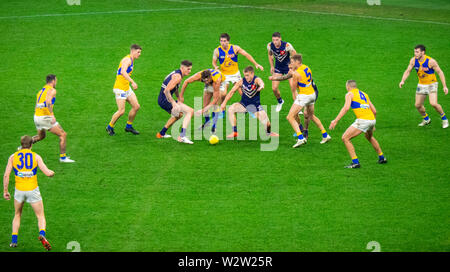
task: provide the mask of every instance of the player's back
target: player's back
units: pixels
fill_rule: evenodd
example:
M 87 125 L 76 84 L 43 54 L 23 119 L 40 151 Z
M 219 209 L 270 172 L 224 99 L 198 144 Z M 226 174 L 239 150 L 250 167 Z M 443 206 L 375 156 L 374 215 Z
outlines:
M 50 90 L 54 88 L 50 85 L 46 85 L 37 93 L 36 97 L 35 114 L 37 116 L 46 116 L 51 115 L 51 114 L 48 108 L 49 106 L 46 101 L 47 99 L 47 95 Z M 54 96 L 52 99 L 52 104 L 54 104 L 56 99 Z
M 37 166 L 38 168 L 36 154 L 29 149 L 21 149 L 13 154 L 13 168 L 15 176 L 15 186 L 17 190 L 24 191 L 29 191 L 34 190 L 38 186 L 37 179 Z
M 351 103 L 351 107 L 355 114 L 357 119 L 374 120 L 375 120 L 375 116 L 370 108 L 370 100 L 368 95 L 364 92 L 356 88 L 349 91 L 353 94 L 353 97 Z

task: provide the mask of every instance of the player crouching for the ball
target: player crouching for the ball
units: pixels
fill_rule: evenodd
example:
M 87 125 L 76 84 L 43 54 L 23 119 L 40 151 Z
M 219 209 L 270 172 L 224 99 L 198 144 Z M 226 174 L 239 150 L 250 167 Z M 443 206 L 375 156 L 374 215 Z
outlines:
M 266 128 L 267 136 L 276 137 L 280 136 L 277 133 L 271 132 L 271 124 L 266 113 L 263 109 L 260 103 L 260 92 L 264 87 L 264 83 L 261 78 L 255 76 L 253 66 L 249 66 L 244 69 L 244 78 L 237 82 L 225 98 L 221 105 L 221 111 L 225 110 L 226 104 L 238 89 L 241 96 L 241 101 L 231 105 L 228 110 L 228 114 L 230 122 L 233 128 L 233 132 L 226 137 L 229 138 L 234 138 L 238 136 L 237 127 L 237 122 L 235 113 L 244 113 L 249 112 L 253 113 Z
M 178 90 L 181 82 L 183 78 L 191 73 L 192 67 L 192 62 L 188 60 L 185 60 L 181 62 L 179 69 L 173 71 L 165 77 L 160 90 L 158 101 L 159 106 L 171 115 L 171 116 L 162 129 L 156 136 L 158 138 L 170 138 L 171 136 L 165 133 L 171 126 L 184 115 L 185 117 L 183 121 L 181 132 L 178 141 L 183 143 L 192 144 L 194 143 L 186 137 L 186 130 L 189 125 L 194 112 L 194 110 L 180 101 L 175 100 L 172 96 L 175 94 L 178 100 L 180 100 L 180 96 Z
M 356 81 L 352 80 L 348 80 L 346 84 L 347 93 L 345 97 L 345 103 L 338 115 L 331 123 L 329 129 L 331 130 L 335 128 L 338 122 L 347 112 L 351 108 L 352 108 L 357 118 L 353 124 L 346 130 L 342 137 L 342 139 L 347 149 L 352 160 L 352 163 L 344 168 L 360 168 L 360 164 L 353 145 L 350 140 L 364 132 L 366 138 L 371 144 L 379 156 L 378 163 L 382 164 L 387 163 L 379 144 L 377 140 L 372 136 L 375 129 L 376 119 L 375 120 L 376 110 L 366 93 L 357 88 Z

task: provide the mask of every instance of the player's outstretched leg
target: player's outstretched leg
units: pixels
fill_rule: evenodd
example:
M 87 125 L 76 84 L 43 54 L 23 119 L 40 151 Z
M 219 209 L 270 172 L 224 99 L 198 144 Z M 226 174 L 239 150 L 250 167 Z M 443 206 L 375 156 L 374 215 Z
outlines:
M 296 148 L 304 144 L 306 144 L 307 140 L 306 139 L 303 135 L 300 129 L 299 124 L 297 121 L 298 117 L 298 112 L 300 112 L 301 111 L 303 107 L 294 103 L 291 107 L 291 108 L 286 118 L 295 132 L 297 136 L 297 142 L 291 147 Z
M 74 160 L 70 159 L 70 157 L 66 155 L 66 150 L 67 134 L 59 124 L 50 129 L 49 131 L 54 134 L 58 136 L 60 140 L 60 162 L 68 163 L 72 163 L 75 162 Z

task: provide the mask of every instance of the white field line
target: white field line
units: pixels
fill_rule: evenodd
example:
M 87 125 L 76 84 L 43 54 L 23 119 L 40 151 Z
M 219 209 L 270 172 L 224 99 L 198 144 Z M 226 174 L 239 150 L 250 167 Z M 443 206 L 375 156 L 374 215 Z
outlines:
M 153 9 L 131 10 L 114 11 L 94 12 L 77 13 L 57 14 L 38 14 L 34 15 L 12 16 L 8 16 L 0 17 L 0 20 L 13 19 L 33 18 L 44 17 L 55 17 L 72 16 L 95 15 L 113 14 L 134 13 L 160 12 L 175 11 L 179 11 L 202 10 L 207 10 L 225 8 L 230 8 L 228 7 L 193 7 L 191 8 L 177 8 L 157 9 Z
M 397 18 L 385 17 L 380 17 L 364 15 L 349 14 L 341 13 L 328 12 L 312 11 L 308 11 L 296 9 L 279 8 L 244 5 L 231 4 L 227 8 L 248 8 L 265 10 L 282 11 L 302 13 L 308 14 L 321 15 L 328 15 L 337 16 L 352 17 L 366 19 L 380 20 L 391 21 L 408 22 L 428 24 L 433 24 L 450 26 L 450 23 L 436 21 L 418 20 Z M 203 4 L 216 5 L 223 5 L 223 4 L 211 2 L 186 1 L 183 0 L 163 0 L 169 2 L 188 3 L 195 4 L 200 4 L 205 5 Z M 223 6 L 216 8 L 224 8 Z

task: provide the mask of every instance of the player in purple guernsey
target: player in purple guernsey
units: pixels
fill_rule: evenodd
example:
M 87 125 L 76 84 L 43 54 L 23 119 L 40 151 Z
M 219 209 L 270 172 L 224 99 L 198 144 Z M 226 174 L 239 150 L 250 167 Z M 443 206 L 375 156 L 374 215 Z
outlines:
M 156 138 L 168 138 L 172 137 L 165 132 L 178 120 L 182 118 L 183 115 L 185 115 L 182 126 L 181 132 L 178 141 L 183 143 L 192 144 L 194 143 L 186 137 L 186 130 L 189 125 L 194 112 L 192 108 L 179 101 L 173 99 L 173 94 L 175 94 L 178 99 L 180 98 L 178 90 L 183 77 L 190 74 L 192 67 L 192 62 L 185 60 L 181 62 L 180 68 L 167 75 L 162 84 L 158 99 L 159 106 L 171 115 L 171 116 L 161 131 L 157 133 Z
M 281 35 L 278 31 L 272 34 L 272 41 L 267 45 L 268 55 L 269 62 L 271 67 L 270 72 L 272 76 L 279 76 L 286 75 L 289 71 L 290 57 L 296 54 L 295 50 L 291 44 L 281 39 Z M 281 111 L 284 100 L 282 99 L 279 87 L 280 81 L 272 81 L 272 89 L 274 94 L 277 99 L 278 103 L 276 110 L 277 112 Z
M 226 104 L 232 97 L 237 89 L 241 95 L 241 101 L 231 105 L 228 110 L 228 114 L 230 122 L 233 127 L 233 132 L 226 137 L 229 138 L 233 138 L 238 137 L 237 126 L 237 122 L 235 113 L 243 113 L 250 112 L 254 114 L 266 128 L 267 135 L 273 137 L 279 137 L 278 133 L 271 132 L 271 124 L 267 115 L 260 103 L 260 92 L 264 87 L 264 83 L 261 78 L 255 76 L 253 66 L 249 66 L 244 69 L 244 77 L 236 83 L 227 95 L 221 105 L 221 111 L 225 110 Z

